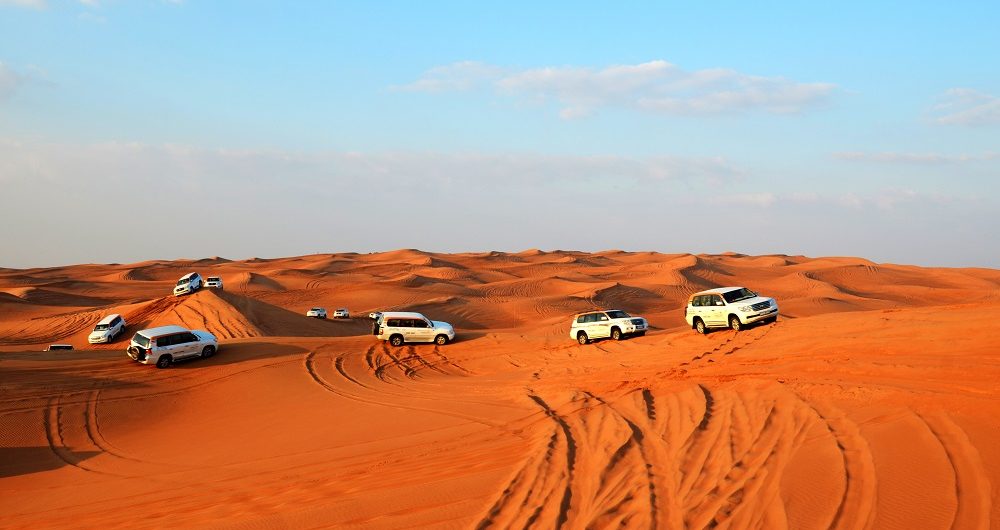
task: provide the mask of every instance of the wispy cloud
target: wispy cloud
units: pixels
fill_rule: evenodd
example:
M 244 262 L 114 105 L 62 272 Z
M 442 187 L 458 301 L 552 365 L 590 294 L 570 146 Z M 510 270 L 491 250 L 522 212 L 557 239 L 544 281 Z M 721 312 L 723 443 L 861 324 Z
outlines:
M 916 203 L 945 205 L 960 202 L 968 202 L 969 198 L 963 198 L 903 188 L 884 188 L 861 192 L 828 193 L 806 192 L 794 192 L 782 193 L 770 192 L 748 193 L 717 193 L 702 201 L 711 204 L 732 207 L 752 207 L 768 209 L 775 209 L 793 206 L 809 208 L 822 206 L 853 210 L 876 210 L 889 211 L 905 205 Z
M 22 86 L 26 83 L 29 78 L 26 74 L 20 73 L 12 69 L 2 62 L 0 62 L 0 102 L 9 99 Z
M 945 92 L 941 99 L 941 102 L 932 109 L 936 115 L 935 122 L 940 124 L 951 125 L 979 126 L 1000 124 L 1000 98 L 984 92 L 967 88 L 954 88 Z
M 560 107 L 560 116 L 566 119 L 584 117 L 604 107 L 628 108 L 636 111 L 676 115 L 697 115 L 734 113 L 756 110 L 774 113 L 794 113 L 825 104 L 837 89 L 835 84 L 820 82 L 799 82 L 782 77 L 769 77 L 745 74 L 731 69 L 718 68 L 688 71 L 661 59 L 633 65 L 618 65 L 601 68 L 569 66 L 522 69 L 512 69 L 480 62 L 466 61 L 431 68 L 414 82 L 393 88 L 397 90 L 435 93 L 455 91 L 490 90 L 497 94 L 535 101 L 555 101 Z
M 0 140 L 0 181 L 39 180 L 57 183 L 91 175 L 114 180 L 148 180 L 152 182 L 187 181 L 205 184 L 221 180 L 272 182 L 277 185 L 310 186 L 319 180 L 328 183 L 374 183 L 406 186 L 459 186 L 548 188 L 577 183 L 607 183 L 611 187 L 640 184 L 675 183 L 688 186 L 703 184 L 714 185 L 738 180 L 744 172 L 724 158 L 664 156 L 644 158 L 613 156 L 580 156 L 525 153 L 343 152 L 308 152 L 198 149 L 184 146 L 113 142 L 85 145 L 65 145 Z
M 833 154 L 834 158 L 849 161 L 871 162 L 895 164 L 938 165 L 967 163 L 1000 160 L 1000 153 L 991 151 L 978 154 L 959 154 L 953 155 L 937 153 L 880 152 L 838 152 Z
M 0 6 L 10 6 L 27 8 L 42 9 L 47 8 L 47 2 L 44 0 L 0 0 Z

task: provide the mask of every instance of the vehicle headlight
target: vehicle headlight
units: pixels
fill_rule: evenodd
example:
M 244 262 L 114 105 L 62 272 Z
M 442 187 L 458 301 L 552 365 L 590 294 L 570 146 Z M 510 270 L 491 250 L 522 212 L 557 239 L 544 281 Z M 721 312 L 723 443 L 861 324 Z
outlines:
M 748 305 L 740 307 L 740 311 L 744 312 L 748 312 L 752 310 L 752 306 Z

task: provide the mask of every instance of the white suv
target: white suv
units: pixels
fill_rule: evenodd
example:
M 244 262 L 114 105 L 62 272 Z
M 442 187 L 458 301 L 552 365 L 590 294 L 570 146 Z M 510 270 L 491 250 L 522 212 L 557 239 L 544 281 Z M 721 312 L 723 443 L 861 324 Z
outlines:
M 173 291 L 174 296 L 178 296 L 195 292 L 202 287 L 202 278 L 196 271 L 183 276 L 177 283 Z
M 92 344 L 103 343 L 110 343 L 125 331 L 126 325 L 125 319 L 118 314 L 111 314 L 102 319 L 95 327 L 88 337 L 88 342 Z
M 168 325 L 139 331 L 133 336 L 127 351 L 127 355 L 137 362 L 144 364 L 154 364 L 159 368 L 167 368 L 174 362 L 181 360 L 195 358 L 206 358 L 214 355 L 218 348 L 218 343 L 216 337 L 207 331 L 201 330 L 192 331 L 177 325 Z
M 455 338 L 455 331 L 451 324 L 439 321 L 433 321 L 416 312 L 383 312 L 377 319 L 373 328 L 373 333 L 381 340 L 387 340 L 394 346 L 400 346 L 406 342 L 432 342 L 443 346 Z
M 624 311 L 613 309 L 609 310 L 592 311 L 575 315 L 572 321 L 569 336 L 583 345 L 594 339 L 610 337 L 615 340 L 619 340 L 629 335 L 644 335 L 648 328 L 648 323 L 644 317 L 633 317 Z
M 327 312 L 325 308 L 318 307 L 314 307 L 306 312 L 306 316 L 314 318 L 325 319 L 327 318 Z
M 738 332 L 747 325 L 757 322 L 771 323 L 776 321 L 778 316 L 778 304 L 773 298 L 765 297 L 743 287 L 723 287 L 695 293 L 691 296 L 685 309 L 685 319 L 688 325 L 702 334 L 707 333 L 709 328 L 722 328 L 729 327 Z
M 206 277 L 204 286 L 207 288 L 216 288 L 221 290 L 224 289 L 222 279 L 219 277 Z

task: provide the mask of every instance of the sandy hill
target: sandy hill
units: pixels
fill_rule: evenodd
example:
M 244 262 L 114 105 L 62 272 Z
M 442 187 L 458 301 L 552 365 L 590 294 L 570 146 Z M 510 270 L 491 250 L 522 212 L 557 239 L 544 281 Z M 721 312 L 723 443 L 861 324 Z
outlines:
M 0 270 L 0 526 L 7 528 L 529 528 L 987 528 L 1000 526 L 1000 430 L 1000 351 L 994 346 L 1000 320 L 1000 270 L 980 268 L 926 268 L 841 257 L 662 254 L 611 250 L 595 253 L 539 250 L 444 254 L 405 249 L 377 254 L 330 254 L 247 260 L 208 259 Z M 162 370 L 137 364 L 122 355 L 127 336 L 110 345 L 88 346 L 85 338 L 98 320 L 111 312 L 125 315 L 131 332 L 168 323 L 208 330 L 220 338 L 219 354 Z M 778 299 L 782 313 L 778 323 L 698 335 L 683 323 L 684 302 L 696 290 L 742 285 Z M 368 311 L 415 310 L 456 325 L 458 340 L 444 346 L 413 344 L 392 348 L 371 337 Z M 646 336 L 580 345 L 567 336 L 569 318 L 574 312 L 613 307 L 644 315 L 654 327 Z M 226 288 L 172 297 L 175 279 L 190 271 L 223 278 Z M 322 322 L 303 316 L 313 306 L 350 308 L 351 320 Z M 74 344 L 72 352 L 40 352 L 52 341 Z

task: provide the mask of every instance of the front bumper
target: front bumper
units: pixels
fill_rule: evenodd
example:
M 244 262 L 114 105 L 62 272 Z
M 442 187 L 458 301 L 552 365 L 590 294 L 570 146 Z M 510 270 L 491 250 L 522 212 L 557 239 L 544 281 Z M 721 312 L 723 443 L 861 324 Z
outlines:
M 100 337 L 88 337 L 88 343 L 92 344 L 109 343 L 110 341 L 110 337 L 108 336 L 104 336 Z
M 774 306 L 770 308 L 760 312 L 754 313 L 745 317 L 744 322 L 748 324 L 756 322 L 765 319 L 773 317 L 777 317 L 778 313 L 778 306 Z

